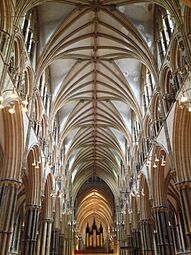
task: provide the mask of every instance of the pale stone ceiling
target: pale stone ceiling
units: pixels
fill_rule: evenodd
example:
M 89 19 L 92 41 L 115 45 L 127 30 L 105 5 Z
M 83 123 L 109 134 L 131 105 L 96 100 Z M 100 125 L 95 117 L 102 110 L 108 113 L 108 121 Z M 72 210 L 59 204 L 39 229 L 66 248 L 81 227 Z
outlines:
M 132 120 L 141 120 L 142 116 L 141 97 L 141 71 L 144 64 L 155 76 L 156 72 L 154 58 L 152 51 L 153 35 L 152 27 L 153 5 L 149 3 L 136 3 L 136 1 L 101 1 L 97 0 L 91 1 L 80 1 L 65 1 L 57 3 L 47 3 L 38 7 L 38 21 L 40 25 L 39 54 L 37 73 L 39 78 L 44 69 L 49 68 L 49 77 L 51 85 L 52 100 L 51 121 L 58 117 L 61 126 L 59 142 L 59 146 L 65 144 L 66 151 L 65 162 L 69 162 L 68 177 L 71 182 L 74 196 L 76 196 L 80 188 L 89 177 L 96 175 L 104 180 L 116 196 L 119 192 L 118 187 L 118 179 L 122 162 L 127 166 L 127 147 L 132 141 Z M 88 217 L 89 209 L 87 208 L 87 214 L 82 217 Z M 119 4 L 116 9 L 113 4 Z M 86 201 L 87 206 L 90 200 Z

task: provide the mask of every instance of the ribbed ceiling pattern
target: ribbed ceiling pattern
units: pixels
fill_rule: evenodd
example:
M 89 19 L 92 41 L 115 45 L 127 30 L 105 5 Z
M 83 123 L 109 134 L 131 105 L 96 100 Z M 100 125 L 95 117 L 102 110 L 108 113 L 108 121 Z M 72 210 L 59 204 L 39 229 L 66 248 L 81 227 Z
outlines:
M 127 17 L 111 4 L 120 3 L 125 1 L 79 1 L 64 1 L 69 4 L 77 3 L 81 5 L 63 5 L 65 16 L 53 32 L 42 40 L 47 42 L 41 53 L 37 70 L 37 81 L 45 69 L 49 67 L 52 87 L 52 105 L 50 119 L 53 124 L 54 118 L 59 118 L 61 127 L 58 147 L 65 144 L 66 149 L 65 162 L 69 167 L 67 175 L 72 184 L 72 191 L 75 197 L 83 183 L 94 174 L 98 176 L 106 182 L 115 195 L 118 194 L 118 178 L 121 168 L 121 162 L 127 166 L 127 147 L 132 141 L 131 127 L 133 118 L 139 120 L 142 116 L 139 97 L 141 82 L 141 66 L 145 65 L 155 74 L 155 66 L 152 53 L 142 35 L 128 19 Z M 87 195 L 88 197 L 82 199 L 80 206 L 85 207 L 87 212 L 84 217 L 92 217 L 94 204 L 98 205 L 97 215 L 109 223 L 111 219 L 111 212 L 107 201 L 102 194 L 95 189 L 91 189 Z M 42 29 L 46 29 L 46 23 L 42 20 L 46 15 L 46 9 L 39 7 Z M 127 78 L 134 74 L 134 86 Z M 80 225 L 85 220 L 78 216 Z M 146 3 L 143 8 L 147 9 L 148 5 Z

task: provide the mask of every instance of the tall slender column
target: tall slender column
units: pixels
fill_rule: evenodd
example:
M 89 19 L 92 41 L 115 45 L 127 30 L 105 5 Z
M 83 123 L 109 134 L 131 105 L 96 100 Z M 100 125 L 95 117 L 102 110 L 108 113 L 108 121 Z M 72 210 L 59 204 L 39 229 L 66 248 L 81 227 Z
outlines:
M 64 236 L 64 241 L 63 250 L 61 254 L 61 255 L 65 255 L 66 254 L 66 250 L 67 244 L 65 237 Z
M 68 240 L 69 239 L 65 238 L 65 251 L 64 255 L 68 255 Z
M 11 235 L 13 231 L 14 216 L 17 198 L 17 194 L 19 183 L 16 181 L 7 180 L 5 181 L 1 181 L 0 184 L 0 255 L 4 255 L 9 253 L 8 252 L 10 244 Z
M 154 253 L 153 235 L 153 228 L 151 220 L 147 220 L 149 219 L 145 220 L 142 220 L 140 223 L 141 233 L 142 249 L 142 254 L 145 255 L 153 255 Z
M 40 236 L 38 240 L 38 245 L 37 254 L 44 255 L 45 255 L 49 254 L 50 250 L 51 231 L 52 227 L 52 221 L 47 219 L 46 219 L 44 220 L 43 220 L 40 232 Z
M 49 222 L 47 232 L 47 240 L 46 238 L 47 242 L 46 252 L 48 252 L 44 254 L 46 255 L 47 254 L 50 254 L 50 250 L 51 238 L 52 226 L 52 222 Z
M 167 208 L 163 207 L 155 207 L 154 209 L 153 207 L 154 216 L 156 224 L 156 243 L 159 255 L 173 255 L 174 253 L 174 249 L 172 240 L 172 236 L 169 225 L 169 221 L 168 217 Z
M 33 205 L 31 205 L 27 207 L 25 219 L 24 234 L 23 247 L 22 254 L 25 255 L 33 255 L 35 254 L 37 239 L 38 222 L 39 216 L 39 206 Z
M 65 249 L 64 245 L 64 241 L 65 241 L 64 239 L 64 235 L 62 234 L 60 234 L 59 239 L 59 255 L 64 255 L 64 247 Z
M 181 208 L 182 209 L 184 222 L 186 233 L 189 237 L 190 241 L 190 248 L 191 246 L 191 198 L 191 181 L 188 182 L 184 181 L 185 182 L 177 183 L 176 185 L 179 191 L 180 196 Z
M 68 255 L 71 255 L 72 253 L 72 241 L 71 237 L 68 241 Z
M 134 229 L 132 231 L 132 238 L 133 250 L 133 254 L 136 255 L 141 255 L 141 238 L 140 231 L 138 231 Z
M 18 251 L 20 248 L 20 243 L 22 230 L 22 226 L 20 218 L 18 215 L 15 215 L 15 218 L 17 218 L 16 222 L 14 224 L 13 230 L 14 229 L 11 239 L 12 239 L 11 241 L 11 245 L 9 250 L 11 254 L 12 251 Z
M 70 239 L 68 237 L 67 242 L 67 251 L 66 255 L 70 255 Z
M 58 255 L 59 253 L 59 240 L 60 230 L 58 229 L 53 228 L 51 238 L 50 253 L 52 255 Z
M 65 237 L 64 240 L 64 251 L 63 255 L 68 255 L 69 253 L 69 239 Z
M 72 246 L 73 242 L 72 235 L 72 225 L 68 225 L 66 235 L 66 241 L 67 245 L 66 254 L 64 255 L 71 255 L 72 253 Z M 92 241 L 92 245 L 93 247 L 93 243 Z
M 133 251 L 133 246 L 132 237 L 133 236 L 129 235 L 127 237 L 127 255 L 133 255 L 134 254 Z

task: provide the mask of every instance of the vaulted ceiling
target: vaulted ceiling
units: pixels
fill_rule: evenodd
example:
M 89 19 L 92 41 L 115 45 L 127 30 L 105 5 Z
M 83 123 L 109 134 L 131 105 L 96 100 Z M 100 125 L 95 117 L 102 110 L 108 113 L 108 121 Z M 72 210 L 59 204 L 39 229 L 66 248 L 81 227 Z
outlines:
M 89 1 L 67 1 L 48 3 L 38 6 L 38 16 L 39 30 L 37 80 L 45 69 L 49 74 L 50 91 L 52 96 L 50 122 L 53 123 L 55 119 L 59 120 L 60 126 L 59 147 L 65 146 L 65 162 L 68 166 L 67 173 L 68 186 L 74 197 L 79 196 L 80 189 L 93 174 L 104 180 L 108 189 L 112 190 L 114 197 L 118 197 L 119 191 L 118 187 L 122 164 L 127 165 L 127 151 L 133 140 L 132 131 L 132 125 L 135 120 L 140 121 L 142 117 L 142 106 L 141 95 L 143 87 L 142 73 L 145 67 L 149 69 L 156 79 L 156 65 L 153 53 L 153 19 L 154 5 L 148 1 L 136 3 L 136 1 L 93 0 Z M 96 185 L 93 190 L 91 203 L 100 199 L 100 203 L 108 206 L 108 202 L 104 202 L 103 194 Z M 84 202 L 85 195 L 82 200 L 82 207 Z M 109 217 L 104 217 L 108 219 L 110 225 Z M 103 218 L 100 212 L 99 216 Z

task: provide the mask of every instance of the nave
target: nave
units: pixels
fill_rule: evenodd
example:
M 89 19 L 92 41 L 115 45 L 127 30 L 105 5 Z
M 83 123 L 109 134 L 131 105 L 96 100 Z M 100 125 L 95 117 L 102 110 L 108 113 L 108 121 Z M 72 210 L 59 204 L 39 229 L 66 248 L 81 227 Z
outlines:
M 87 254 L 140 255 L 191 255 L 191 7 L 190 0 L 0 0 L 0 255 L 62 255 Z

